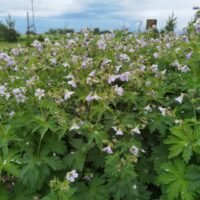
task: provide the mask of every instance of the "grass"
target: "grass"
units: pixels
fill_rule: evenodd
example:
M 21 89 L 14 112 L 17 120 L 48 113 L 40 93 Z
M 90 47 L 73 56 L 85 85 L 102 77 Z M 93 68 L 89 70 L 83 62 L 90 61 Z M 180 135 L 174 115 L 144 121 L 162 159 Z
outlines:
M 17 47 L 18 43 L 2 42 L 0 42 L 0 49 L 6 49 L 13 48 Z
M 25 45 L 25 41 L 21 42 L 23 41 L 15 42 L 1 42 L 0 40 L 0 49 L 8 49 L 15 48 L 19 45 L 17 44 L 24 45 Z
M 18 44 L 22 45 L 26 45 L 27 37 L 26 35 L 21 35 L 19 41 L 17 42 L 13 42 L 15 43 L 3 41 L 0 40 L 0 49 L 8 49 L 15 48 L 19 45 Z M 63 36 L 60 34 L 42 34 L 40 35 L 44 37 L 44 38 L 48 37 L 53 40 L 57 40 L 61 38 Z M 38 35 L 31 35 L 30 38 L 31 42 L 32 41 L 36 39 L 38 39 L 36 38 L 40 36 Z

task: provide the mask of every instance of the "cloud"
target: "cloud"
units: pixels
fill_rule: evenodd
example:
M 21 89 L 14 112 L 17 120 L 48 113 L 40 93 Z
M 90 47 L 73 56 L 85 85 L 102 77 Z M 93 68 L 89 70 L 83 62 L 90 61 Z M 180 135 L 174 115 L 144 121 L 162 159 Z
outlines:
M 62 15 L 68 13 L 68 14 L 73 13 L 78 13 L 84 11 L 94 0 L 44 0 L 36 0 L 32 1 L 34 2 L 35 13 L 38 17 L 42 17 L 57 16 Z M 8 13 L 12 14 L 12 16 L 26 16 L 26 12 L 31 10 L 31 0 L 12 0 L 6 3 L 5 0 L 0 0 L 0 6 L 1 4 L 0 11 L 0 16 L 4 16 L 8 15 Z
M 194 11 L 192 9 L 195 3 L 196 2 L 190 1 L 192 0 L 187 1 L 179 0 L 123 0 L 118 3 L 121 8 L 121 10 L 117 13 L 115 13 L 115 15 L 120 16 L 125 19 L 128 20 L 134 19 L 135 20 L 141 20 L 144 22 L 148 19 L 152 18 L 157 19 L 158 19 L 158 25 L 163 26 L 163 25 L 171 14 L 174 13 L 176 17 L 177 15 L 178 21 L 178 29 L 182 28 L 187 25 L 188 21 L 190 21 L 194 15 Z

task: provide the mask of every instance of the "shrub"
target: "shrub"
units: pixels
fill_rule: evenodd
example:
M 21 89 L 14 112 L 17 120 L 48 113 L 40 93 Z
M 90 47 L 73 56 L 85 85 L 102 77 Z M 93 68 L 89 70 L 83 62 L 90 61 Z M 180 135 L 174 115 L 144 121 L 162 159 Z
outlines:
M 200 133 L 200 115 L 199 102 L 200 96 L 199 35 L 195 34 L 190 38 L 186 35 L 177 37 L 173 34 L 161 36 L 155 39 L 147 33 L 137 35 L 123 31 L 101 35 L 95 35 L 87 30 L 87 34 L 72 34 L 67 39 L 63 38 L 55 42 L 47 39 L 43 42 L 34 41 L 31 48 L 21 47 L 0 54 L 0 136 L 0 171 L 1 175 L 0 190 L 0 199 L 8 199 L 77 200 L 130 200 L 134 199 L 145 200 L 159 199 L 168 200 L 193 200 L 198 199 L 200 192 L 200 172 L 199 161 L 200 147 L 199 143 Z

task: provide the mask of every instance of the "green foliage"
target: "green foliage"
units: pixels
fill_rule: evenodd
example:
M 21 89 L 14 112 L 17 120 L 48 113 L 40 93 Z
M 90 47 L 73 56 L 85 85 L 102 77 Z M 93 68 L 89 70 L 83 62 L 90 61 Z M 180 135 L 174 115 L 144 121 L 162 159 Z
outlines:
M 166 23 L 165 30 L 167 32 L 174 32 L 175 29 L 177 24 L 177 17 L 174 16 L 174 13 L 172 13 L 171 17 L 170 15 Z

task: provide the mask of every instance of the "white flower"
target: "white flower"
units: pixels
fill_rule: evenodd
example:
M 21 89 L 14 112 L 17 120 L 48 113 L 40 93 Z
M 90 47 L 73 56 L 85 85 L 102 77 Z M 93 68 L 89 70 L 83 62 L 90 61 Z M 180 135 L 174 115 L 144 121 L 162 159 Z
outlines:
M 138 156 L 139 151 L 139 147 L 138 149 L 134 144 L 130 149 L 130 151 L 133 155 Z
M 104 67 L 112 62 L 112 60 L 108 59 L 104 59 L 101 64 L 101 69 L 105 68 Z
M 90 73 L 88 76 L 90 77 L 94 77 L 96 75 L 96 71 L 94 70 L 91 72 Z
M 77 174 L 76 170 L 73 170 L 67 173 L 65 178 L 69 181 L 72 182 L 74 182 L 77 177 L 78 179 L 78 172 Z
M 165 68 L 162 72 L 161 70 L 161 74 L 164 75 L 166 74 L 167 70 Z
M 115 69 L 115 73 L 118 73 L 122 67 L 121 64 L 120 66 L 116 66 Z
M 74 45 L 76 45 L 76 44 L 75 40 L 71 39 L 70 39 L 66 42 L 68 42 L 68 46 L 70 47 Z
M 28 87 L 34 85 L 35 81 L 40 79 L 39 78 L 38 76 L 33 76 L 33 77 L 26 81 L 26 84 Z
M 54 44 L 54 46 L 60 46 L 60 43 L 56 41 Z
M 90 102 L 96 100 L 98 100 L 103 99 L 95 93 L 93 96 L 91 92 L 86 98 L 86 101 Z
M 86 82 L 87 84 L 92 85 L 99 82 L 100 81 L 93 77 L 87 77 Z
M 108 79 L 108 84 L 112 84 L 110 83 L 115 82 L 115 80 L 119 78 L 119 75 L 110 75 Z
M 156 60 L 159 56 L 159 52 L 158 54 L 157 52 L 153 54 L 153 55 Z
M 166 116 L 167 112 L 167 108 L 164 108 L 159 106 L 159 108 L 158 108 L 162 115 L 165 116 Z
M 186 59 L 190 59 L 192 56 L 192 52 L 191 52 L 187 54 L 186 55 Z
M 130 131 L 133 133 L 141 134 L 140 130 L 139 129 L 137 125 L 135 128 Z
M 152 109 L 150 105 L 146 105 L 148 106 L 144 107 L 144 110 L 148 112 L 152 112 Z
M 126 72 L 125 72 L 119 75 L 119 79 L 123 82 L 128 82 L 129 80 L 130 74 L 132 74 L 128 71 Z
M 99 49 L 105 50 L 107 46 L 105 40 L 101 39 L 97 41 L 97 45 Z
M 151 85 L 151 81 L 146 81 L 145 85 L 148 86 L 150 86 Z
M 130 61 L 130 57 L 126 54 L 120 54 L 119 59 L 124 62 L 129 62 Z
M 118 87 L 118 86 L 117 84 L 114 88 L 115 93 L 120 96 L 123 96 L 124 92 L 123 88 L 122 87 Z
M 184 96 L 186 95 L 182 93 L 179 97 L 175 98 L 175 99 L 178 103 L 182 104 Z
M 171 48 L 171 44 L 169 43 L 167 43 L 166 46 L 167 48 Z
M 38 51 L 42 51 L 43 47 L 42 43 L 37 40 L 35 40 L 32 44 L 33 47 L 37 48 Z
M 56 58 L 51 58 L 50 60 L 51 64 L 56 65 L 57 63 L 57 62 Z
M 0 96 L 4 96 L 5 94 L 6 88 L 3 84 L 1 87 L 0 85 Z
M 191 71 L 190 70 L 187 65 L 184 65 L 184 66 L 180 68 L 180 71 L 184 73 Z
M 91 174 L 86 175 L 82 178 L 87 181 L 91 181 L 93 177 L 93 176 L 92 172 Z
M 72 91 L 66 90 L 65 89 L 64 100 L 67 100 L 71 98 L 71 96 L 75 93 Z
M 44 39 L 44 42 L 48 43 L 49 41 L 50 43 L 50 39 L 48 37 Z
M 62 63 L 63 67 L 67 68 L 66 67 L 70 68 L 70 65 L 68 63 L 63 63 L 63 65 Z
M 15 115 L 15 111 L 11 111 L 9 114 L 10 117 L 13 117 Z
M 140 67 L 140 71 L 143 72 L 145 71 L 146 67 L 145 65 L 141 65 Z
M 175 66 L 179 71 L 181 67 L 181 66 L 178 60 L 176 60 L 171 64 L 174 68 Z
M 112 127 L 116 133 L 116 135 L 123 135 L 123 131 L 120 129 L 116 127 Z
M 71 74 L 70 74 L 64 78 L 68 79 L 74 79 L 74 76 Z
M 108 154 L 112 154 L 113 152 L 110 146 L 108 146 L 104 148 L 103 147 L 102 151 L 107 153 Z
M 38 88 L 37 90 L 36 88 L 35 96 L 38 97 L 39 100 L 41 100 L 41 98 L 45 96 L 45 90 L 43 89 Z
M 73 123 L 69 130 L 71 131 L 72 130 L 76 130 L 80 129 L 80 125 L 76 123 Z
M 156 73 L 158 70 L 158 65 L 154 64 L 151 66 L 151 68 L 152 72 Z
M 25 92 L 25 88 L 16 88 L 12 90 L 12 94 L 13 93 L 15 97 L 17 102 L 20 103 L 21 103 L 25 102 L 26 98 L 24 94 Z
M 133 186 L 134 191 L 135 190 L 137 189 L 137 185 L 135 183 Z
M 4 95 L 7 101 L 10 97 L 10 93 L 5 93 L 5 95 Z
M 129 49 L 130 54 L 131 53 L 135 52 L 135 50 L 131 48 L 132 49 Z
M 175 49 L 176 54 L 177 53 L 182 49 L 179 47 Z
M 23 93 L 22 92 L 20 88 L 16 88 L 12 90 L 13 94 L 16 95 Z
M 73 55 L 72 57 L 72 61 L 75 65 L 78 61 L 79 57 L 75 55 Z
M 77 86 L 76 83 L 74 79 L 73 79 L 69 81 L 68 82 L 69 86 L 70 85 L 74 88 L 78 87 Z
M 180 120 L 176 119 L 175 122 L 175 124 L 182 124 L 183 122 L 183 120 Z
M 26 99 L 26 98 L 22 93 L 20 94 L 15 96 L 17 103 L 24 103 Z

